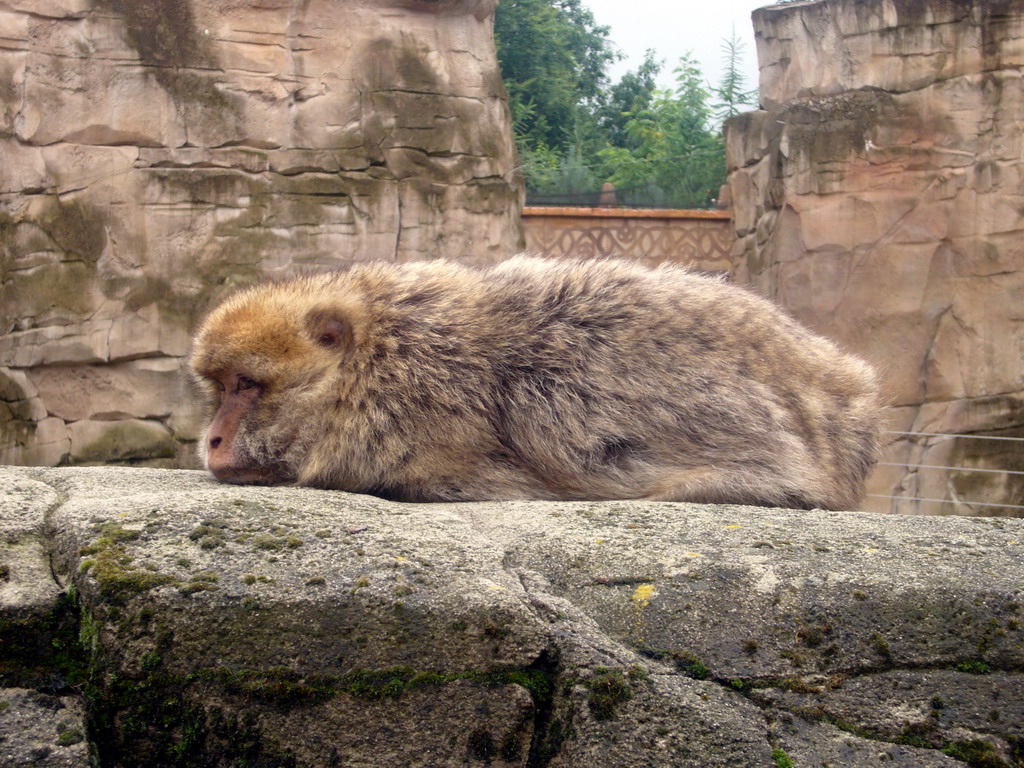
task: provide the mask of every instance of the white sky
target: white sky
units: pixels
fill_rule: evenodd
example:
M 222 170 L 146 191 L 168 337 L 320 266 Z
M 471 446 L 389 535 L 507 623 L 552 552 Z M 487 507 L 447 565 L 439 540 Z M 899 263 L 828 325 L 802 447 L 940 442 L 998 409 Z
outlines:
M 674 87 L 673 69 L 682 55 L 691 51 L 701 66 L 705 79 L 715 86 L 719 84 L 722 72 L 722 41 L 730 36 L 734 27 L 738 39 L 743 43 L 742 69 L 747 91 L 757 87 L 757 61 L 750 15 L 754 9 L 773 4 L 775 0 L 582 0 L 581 4 L 593 12 L 597 23 L 610 27 L 609 38 L 626 58 L 607 69 L 612 81 L 617 81 L 622 74 L 639 66 L 647 49 L 654 49 L 658 58 L 664 61 L 658 85 L 664 88 Z

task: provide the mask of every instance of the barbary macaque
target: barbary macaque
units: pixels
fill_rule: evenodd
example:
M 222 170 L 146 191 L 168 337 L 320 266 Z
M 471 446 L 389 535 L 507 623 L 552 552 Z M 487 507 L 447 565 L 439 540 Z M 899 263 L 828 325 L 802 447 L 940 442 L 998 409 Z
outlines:
M 232 295 L 208 315 L 197 332 L 190 366 L 216 409 L 198 451 L 216 478 L 232 483 L 291 484 L 366 493 L 401 501 L 648 499 L 836 509 L 854 509 L 862 497 L 865 475 L 876 460 L 880 407 L 875 375 L 868 365 L 805 329 L 767 301 L 731 284 L 667 265 L 652 269 L 620 260 L 558 260 L 520 256 L 490 268 L 474 268 L 447 261 L 358 264 L 345 270 L 256 285 Z

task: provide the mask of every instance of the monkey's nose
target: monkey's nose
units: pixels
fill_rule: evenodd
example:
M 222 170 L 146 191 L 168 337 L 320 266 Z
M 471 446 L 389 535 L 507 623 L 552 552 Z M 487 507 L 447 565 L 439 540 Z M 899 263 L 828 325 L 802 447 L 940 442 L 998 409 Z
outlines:
M 233 463 L 233 457 L 229 449 L 229 445 L 222 436 L 213 436 L 208 438 L 208 449 L 206 453 L 206 467 L 219 479 L 224 480 L 229 479 L 237 469 Z

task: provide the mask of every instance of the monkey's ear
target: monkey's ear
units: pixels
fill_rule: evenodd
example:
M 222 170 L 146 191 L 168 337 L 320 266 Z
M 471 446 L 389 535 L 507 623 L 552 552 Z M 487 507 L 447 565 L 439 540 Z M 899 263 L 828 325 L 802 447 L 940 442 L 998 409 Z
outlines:
M 352 328 L 350 323 L 336 313 L 329 310 L 315 310 L 308 313 L 306 317 L 306 328 L 313 341 L 319 346 L 346 355 L 351 351 L 354 343 Z

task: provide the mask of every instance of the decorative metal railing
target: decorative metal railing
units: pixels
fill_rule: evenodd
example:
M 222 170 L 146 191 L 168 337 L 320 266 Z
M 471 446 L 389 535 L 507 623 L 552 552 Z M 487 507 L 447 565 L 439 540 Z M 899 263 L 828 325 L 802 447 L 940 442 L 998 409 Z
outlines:
M 734 240 L 729 211 L 595 208 L 569 207 L 526 207 L 522 213 L 527 249 L 533 253 L 556 256 L 605 257 L 636 258 L 651 264 L 670 262 L 684 264 L 700 271 L 731 274 L 733 265 L 731 253 Z

